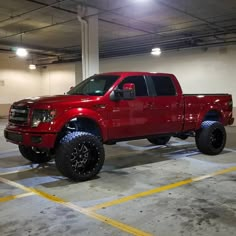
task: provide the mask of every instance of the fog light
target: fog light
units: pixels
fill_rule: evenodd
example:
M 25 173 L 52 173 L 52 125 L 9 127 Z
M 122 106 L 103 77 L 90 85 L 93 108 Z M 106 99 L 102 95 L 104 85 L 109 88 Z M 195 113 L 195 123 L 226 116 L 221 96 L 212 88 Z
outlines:
M 31 139 L 32 143 L 34 143 L 38 144 L 42 142 L 42 137 L 40 136 L 35 136 L 31 137 Z

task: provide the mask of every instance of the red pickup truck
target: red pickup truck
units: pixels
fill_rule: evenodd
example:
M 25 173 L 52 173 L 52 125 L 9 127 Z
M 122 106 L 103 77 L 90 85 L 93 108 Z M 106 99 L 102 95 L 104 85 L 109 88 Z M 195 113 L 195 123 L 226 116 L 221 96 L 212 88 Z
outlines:
M 7 141 L 17 144 L 22 155 L 27 159 L 35 163 L 47 162 L 54 156 L 58 170 L 65 176 L 74 180 L 86 180 L 92 178 L 101 170 L 105 159 L 103 144 L 114 144 L 119 141 L 146 138 L 154 145 L 165 145 L 172 136 L 185 139 L 190 136 L 195 137 L 197 147 L 203 154 L 214 155 L 218 154 L 223 150 L 226 140 L 226 134 L 224 126 L 232 124 L 234 120 L 232 116 L 232 96 L 228 94 L 207 94 L 184 95 L 175 76 L 171 74 L 161 73 L 131 72 L 115 72 L 95 75 L 85 80 L 69 91 L 66 95 L 29 98 L 16 102 L 11 106 L 9 114 L 9 122 L 4 132 Z

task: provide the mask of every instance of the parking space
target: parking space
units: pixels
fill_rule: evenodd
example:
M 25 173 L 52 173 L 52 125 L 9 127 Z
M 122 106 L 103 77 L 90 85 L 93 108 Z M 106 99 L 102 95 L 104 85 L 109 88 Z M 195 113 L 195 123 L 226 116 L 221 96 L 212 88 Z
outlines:
M 235 199 L 236 195 L 235 185 L 236 175 L 236 130 L 234 126 L 227 129 L 228 137 L 226 148 L 222 154 L 215 156 L 208 156 L 200 154 L 191 138 L 184 141 L 172 138 L 167 146 L 152 146 L 145 140 L 119 143 L 113 146 L 106 146 L 106 159 L 104 167 L 98 177 L 89 181 L 75 183 L 61 176 L 55 166 L 54 161 L 40 165 L 32 165 L 26 160 L 22 158 L 14 145 L 5 143 L 1 133 L 0 166 L 0 204 L 1 208 L 0 219 L 1 231 L 3 235 L 149 235 L 235 235 L 236 209 Z M 1 121 L 1 131 L 5 125 L 5 121 Z

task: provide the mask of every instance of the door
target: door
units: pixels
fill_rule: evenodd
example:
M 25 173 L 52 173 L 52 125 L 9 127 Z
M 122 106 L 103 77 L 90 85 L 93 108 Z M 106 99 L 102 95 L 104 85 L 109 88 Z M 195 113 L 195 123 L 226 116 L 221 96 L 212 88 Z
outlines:
M 152 104 L 153 98 L 148 96 L 148 92 L 145 78 L 142 76 L 130 76 L 125 78 L 118 86 L 118 89 L 122 89 L 125 83 L 133 83 L 135 86 L 136 98 L 132 100 L 111 101 L 111 109 L 109 113 L 110 124 L 109 135 L 109 139 L 119 139 L 131 137 L 138 137 L 147 135 L 150 131 L 150 109 Z
M 183 123 L 184 105 L 183 101 L 182 94 L 177 94 L 176 89 L 173 82 L 171 78 L 167 76 L 158 76 L 150 76 L 152 85 L 155 89 L 154 94 L 154 100 L 153 109 L 152 114 L 153 112 L 152 120 L 151 122 L 153 126 L 153 132 L 157 134 L 160 133 L 173 133 L 181 131 Z

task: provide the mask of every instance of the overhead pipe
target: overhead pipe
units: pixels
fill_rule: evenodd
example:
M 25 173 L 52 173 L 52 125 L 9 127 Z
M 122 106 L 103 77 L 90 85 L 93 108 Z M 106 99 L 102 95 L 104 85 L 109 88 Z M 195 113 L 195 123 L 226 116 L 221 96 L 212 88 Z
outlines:
M 123 17 L 125 17 L 122 15 L 117 13 L 117 11 L 125 7 L 131 6 L 132 4 L 127 5 L 122 7 L 117 8 L 108 10 L 101 9 L 88 4 L 83 2 L 84 3 L 80 3 L 85 7 L 88 7 L 95 8 L 99 11 L 98 13 L 94 13 L 86 16 L 86 17 L 90 17 L 98 15 L 105 13 L 114 12 L 116 12 L 112 14 L 114 14 L 119 15 Z M 145 30 L 138 28 L 133 28 L 130 26 L 125 25 L 121 23 L 118 23 L 106 20 L 100 19 L 99 19 L 100 21 L 125 27 L 135 30 L 144 31 L 142 32 L 148 33 L 152 33 Z M 77 12 L 69 9 L 67 9 L 60 7 L 52 6 L 52 8 L 63 11 L 69 13 L 76 14 L 77 16 Z M 41 1 L 33 0 L 28 0 L 26 1 L 32 2 L 46 6 L 48 5 L 48 4 L 40 2 Z M 126 17 L 129 18 L 131 17 Z M 133 18 L 132 20 L 134 20 Z M 137 19 L 136 21 L 138 21 Z
M 59 0 L 51 4 L 49 4 L 45 6 L 39 7 L 35 9 L 27 11 L 17 15 L 12 16 L 2 20 L 0 20 L 0 25 L 2 25 L 2 23 L 9 21 L 11 21 L 17 18 L 19 18 L 25 15 L 30 14 L 43 9 L 54 6 L 55 5 L 62 2 L 69 1 L 67 0 Z
M 210 47 L 230 45 L 234 45 L 236 42 L 236 40 L 225 43 L 216 43 L 206 44 L 199 46 L 191 46 L 185 47 L 181 46 L 177 46 L 164 49 L 163 51 L 169 51 L 184 50 L 197 49 L 199 48 Z M 150 51 L 146 50 L 138 50 L 140 51 L 128 51 L 126 54 L 119 52 L 115 54 L 113 52 L 112 54 L 104 53 L 100 55 L 100 58 L 104 58 L 121 57 L 130 55 L 134 55 L 145 54 L 150 53 Z M 77 57 L 73 58 L 64 60 L 56 61 L 48 63 L 39 63 L 35 65 L 39 67 L 41 66 L 45 66 L 53 64 L 69 63 L 81 61 L 82 58 L 80 57 Z M 135 52 L 135 54 L 133 53 Z
M 158 3 L 162 5 L 168 7 L 166 8 L 172 9 L 186 15 L 196 19 L 200 21 L 205 22 L 210 28 L 214 29 L 218 28 L 216 29 L 224 30 L 224 28 L 220 26 L 216 25 L 216 24 L 202 18 L 188 12 L 181 9 L 168 4 L 165 2 L 158 0 Z
M 111 50 L 114 48 L 120 48 L 121 43 L 122 45 L 122 47 L 132 47 L 136 45 L 138 46 L 142 45 L 159 44 L 165 44 L 181 42 L 187 40 L 191 40 L 200 39 L 217 36 L 224 35 L 225 35 L 223 32 L 222 33 L 208 34 L 197 35 L 191 36 L 182 37 L 178 37 L 178 35 L 174 36 L 176 37 L 172 39 L 165 39 L 165 38 L 157 40 L 157 39 L 152 38 L 133 41 L 128 40 L 123 42 L 117 41 L 117 43 L 110 44 L 106 44 L 104 43 L 102 47 L 108 49 L 110 48 Z M 235 29 L 231 31 L 233 32 L 231 33 L 236 33 L 236 29 Z
M 115 44 L 111 44 L 116 41 L 123 42 L 130 40 L 131 41 L 135 39 L 136 40 L 144 40 L 142 39 L 149 40 L 150 38 L 154 39 L 152 36 L 156 34 L 144 34 L 146 35 L 141 35 L 129 37 L 117 39 L 105 41 L 102 42 L 102 44 L 108 43 L 112 43 L 110 44 L 113 45 Z M 211 32 L 203 34 L 194 35 L 188 36 L 184 36 L 186 37 L 180 38 L 183 40 L 187 38 L 191 38 L 196 37 L 196 38 L 201 37 L 208 37 L 218 35 L 226 35 L 227 33 L 225 31 L 220 31 L 222 32 Z M 234 29 L 230 29 L 230 33 L 228 33 L 229 34 L 236 33 L 236 28 L 232 28 Z M 232 25 L 228 27 L 235 27 L 235 25 Z M 157 34 L 161 34 L 163 32 L 161 32 Z M 175 37 L 179 35 L 173 35 Z M 182 32 L 185 33 L 190 33 L 188 32 Z M 173 40 L 177 40 L 175 39 L 173 39 Z M 172 42 L 172 38 L 171 40 Z
M 118 13 L 117 11 L 124 8 L 131 6 L 133 5 L 131 4 L 113 9 L 106 10 L 98 8 L 89 4 L 80 1 L 84 6 L 89 7 L 95 8 L 101 12 L 98 12 L 98 13 L 90 15 L 88 16 L 93 16 L 98 15 L 109 12 L 113 12 L 111 13 L 117 15 L 124 17 L 124 16 L 124 15 Z M 233 14 L 228 13 L 230 14 L 224 14 L 213 17 L 211 17 L 204 19 L 198 17 L 193 15 L 191 16 L 196 19 L 188 22 L 183 22 L 185 23 L 189 23 L 199 21 L 205 22 L 206 24 L 210 24 L 212 23 L 208 21 L 208 19 L 217 18 L 226 16 L 230 16 L 230 15 L 234 16 L 236 14 L 232 13 Z M 52 6 L 52 8 L 63 11 L 68 13 L 77 14 L 77 12 L 72 10 L 67 9 L 60 7 Z M 46 6 L 48 6 L 48 4 L 35 0 L 28 0 L 26 1 L 32 2 Z M 125 25 L 120 25 L 128 28 L 132 28 L 132 27 Z M 188 15 L 191 14 L 184 11 L 183 11 L 184 14 Z M 133 19 L 127 16 L 125 16 L 126 17 L 131 19 L 134 20 L 138 21 L 140 20 Z M 115 22 L 107 22 L 113 24 L 118 24 Z M 177 11 L 181 11 L 181 9 L 176 9 L 178 8 L 174 9 Z M 167 5 L 170 7 L 174 8 L 173 6 Z M 135 29 L 138 30 L 142 31 L 142 29 Z M 163 2 L 162 2 L 162 4 L 167 4 Z M 180 25 L 178 24 L 173 24 L 176 25 Z M 104 21 L 102 20 L 100 19 L 100 21 Z M 156 32 L 153 33 L 156 34 Z M 141 20 L 140 22 L 142 22 Z M 219 23 L 218 21 L 217 23 Z M 180 24 L 182 24 L 181 22 Z M 150 31 L 149 33 L 151 33 Z M 221 28 L 222 30 L 222 27 Z
M 56 23 L 55 23 L 45 26 L 39 28 L 35 28 L 30 30 L 19 32 L 21 33 L 16 33 L 9 35 L 1 37 L 0 40 L 8 38 L 13 37 L 27 33 L 33 32 L 36 31 L 41 30 L 52 27 L 67 23 L 76 20 L 74 17 L 73 19 L 71 19 L 64 21 Z
M 220 34 L 214 33 L 213 35 L 209 35 L 203 36 L 201 37 L 209 37 L 217 35 L 222 35 L 227 33 L 223 31 L 224 32 L 220 32 Z M 195 35 L 197 36 L 186 36 L 189 38 L 185 39 L 187 38 L 185 36 L 184 40 L 187 40 L 194 38 L 193 37 L 199 38 L 199 35 Z M 51 27 L 55 25 L 62 24 L 66 23 L 64 22 L 59 22 L 61 23 L 56 23 L 56 24 L 44 27 L 41 28 L 46 28 Z M 146 36 L 150 37 L 151 35 L 160 34 L 160 33 L 148 33 L 150 34 L 146 34 Z M 172 39 L 170 40 L 165 40 L 165 42 L 169 43 L 177 40 Z M 118 41 L 118 43 L 120 43 L 119 41 L 124 41 L 129 38 L 125 38 L 127 39 L 121 39 L 115 40 L 113 41 Z M 35 31 L 38 29 L 33 29 L 29 31 L 25 31 L 25 33 Z M 28 1 L 35 2 L 37 1 L 32 0 L 28 0 Z M 106 44 L 106 47 L 110 47 L 109 43 L 107 46 Z M 72 11 L 68 10 L 68 12 L 72 13 Z M 177 39 L 179 40 L 183 40 L 183 38 L 179 38 L 181 39 Z M 72 52 L 67 52 L 73 54 L 75 53 Z M 114 48 L 114 45 L 110 46 Z M 130 45 L 130 47 L 133 47 L 133 45 Z M 235 33 L 231 31 L 230 33 Z M 165 33 L 166 32 L 161 32 L 161 33 Z M 85 19 L 80 18 L 83 20 Z M 113 22 L 108 22 L 111 23 Z M 135 37 L 136 38 L 139 36 Z M 145 42 L 147 43 L 146 40 Z M 67 20 L 66 22 L 68 22 Z M 20 34 L 22 34 L 21 32 Z M 109 42 L 111 42 L 110 40 Z M 104 43 L 106 43 L 105 41 Z M 128 44 L 127 46 L 129 46 Z M 111 49 L 110 51 L 112 51 Z M 66 51 L 65 53 L 67 53 Z M 74 15 L 74 12 L 73 13 Z
M 52 27 L 70 22 L 71 22 L 77 19 L 72 19 L 68 20 L 42 27 L 29 30 L 21 32 L 22 33 L 17 33 L 6 36 L 0 38 L 0 40 L 3 39 L 7 38 L 12 37 L 23 34 L 40 30 L 47 28 Z M 130 39 L 135 38 L 152 35 L 159 35 L 163 34 L 168 33 L 179 31 L 179 30 L 166 30 L 168 31 L 154 32 L 144 32 L 148 34 L 143 35 L 139 35 L 134 37 L 129 37 Z M 107 23 L 114 24 L 125 27 L 130 28 L 141 31 L 142 30 L 138 28 L 134 28 L 123 24 L 116 23 L 111 21 L 99 19 L 101 21 L 103 21 Z M 74 11 L 66 9 L 59 7 L 51 6 L 53 8 L 64 11 L 69 13 L 76 14 L 77 14 L 76 11 Z M 26 1 L 32 2 L 43 5 L 46 7 L 50 6 L 48 4 L 40 2 L 36 0 L 28 0 Z M 193 28 L 197 26 L 193 26 L 191 27 L 187 27 L 180 29 L 181 30 L 182 30 L 189 28 Z M 216 23 L 221 23 L 225 21 L 220 21 L 222 22 L 218 22 Z M 114 40 L 108 40 L 111 42 Z M 92 14 L 91 16 L 95 15 L 96 14 Z M 226 33 L 225 30 L 224 32 Z M 129 38 L 124 38 L 127 39 Z M 230 31 L 229 33 L 231 33 Z M 120 38 L 119 40 L 121 40 Z

